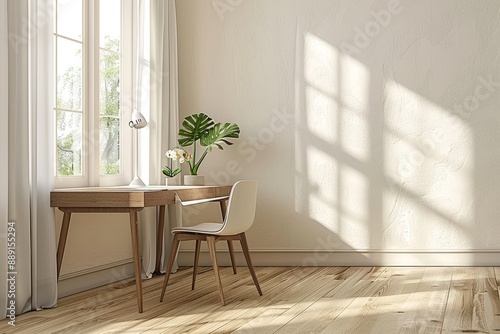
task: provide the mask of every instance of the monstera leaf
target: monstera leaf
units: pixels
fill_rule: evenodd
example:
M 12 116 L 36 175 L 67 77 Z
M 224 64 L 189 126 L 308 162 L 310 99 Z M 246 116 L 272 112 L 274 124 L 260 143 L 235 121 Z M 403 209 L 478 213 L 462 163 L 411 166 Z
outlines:
M 192 151 L 191 158 L 187 160 L 190 170 L 190 175 L 196 175 L 201 164 L 208 153 L 212 151 L 213 147 L 217 147 L 222 150 L 224 144 L 229 145 L 234 144 L 228 139 L 235 138 L 239 138 L 240 130 L 237 124 L 224 123 L 224 124 L 214 122 L 211 117 L 203 113 L 187 116 L 182 123 L 183 128 L 179 130 L 179 137 L 178 141 L 181 146 L 192 146 Z M 200 145 L 205 148 L 201 156 L 197 160 L 197 141 L 200 140 Z
M 212 150 L 214 146 L 218 147 L 219 149 L 223 150 L 222 144 L 230 145 L 234 144 L 227 139 L 230 138 L 239 138 L 240 129 L 237 124 L 224 123 L 226 124 L 217 123 L 211 128 L 201 137 L 200 142 L 201 146 L 207 147 L 208 151 Z
M 178 141 L 181 146 L 188 146 L 194 144 L 198 140 L 202 138 L 214 124 L 214 121 L 207 115 L 203 113 L 195 114 L 186 117 L 182 123 L 183 129 L 180 129 L 178 134 L 180 138 L 179 137 Z

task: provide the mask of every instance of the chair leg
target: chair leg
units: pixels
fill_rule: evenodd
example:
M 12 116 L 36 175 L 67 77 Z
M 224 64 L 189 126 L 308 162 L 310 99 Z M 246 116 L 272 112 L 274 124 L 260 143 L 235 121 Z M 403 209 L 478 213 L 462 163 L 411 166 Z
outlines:
M 240 236 L 240 241 L 242 248 L 247 264 L 248 268 L 253 279 L 255 285 L 258 291 L 259 295 L 263 295 L 254 270 L 251 260 L 247 242 L 246 238 L 245 233 L 242 233 L 238 236 Z
M 237 274 L 236 267 L 236 265 L 234 255 L 234 248 L 232 242 L 232 240 L 227 240 L 227 241 L 229 252 L 230 257 L 233 270 L 233 274 Z
M 192 280 L 192 290 L 194 290 L 195 286 L 195 282 L 197 274 L 198 265 L 199 261 L 199 257 L 201 242 L 200 240 L 196 240 L 195 252 L 194 259 L 193 273 Z
M 163 300 L 166 289 L 168 283 L 169 277 L 171 273 L 173 265 L 177 252 L 179 245 L 178 234 L 175 233 L 174 236 L 170 253 L 169 260 L 166 271 L 164 281 L 160 298 L 160 302 L 164 301 Z
M 218 265 L 216 255 L 216 249 L 215 244 L 216 240 L 214 236 L 207 236 L 207 241 L 214 272 L 214 273 L 218 286 L 220 298 L 223 305 L 226 305 L 222 287 Z

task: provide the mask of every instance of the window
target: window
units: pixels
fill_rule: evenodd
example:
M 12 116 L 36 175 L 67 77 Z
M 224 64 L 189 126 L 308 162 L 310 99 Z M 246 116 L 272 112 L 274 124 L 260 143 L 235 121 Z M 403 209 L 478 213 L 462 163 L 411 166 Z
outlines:
M 71 186 L 127 184 L 131 179 L 131 154 L 130 150 L 131 144 L 131 131 L 128 125 L 132 102 L 132 32 L 131 25 L 124 22 L 132 22 L 131 2 L 126 0 L 56 0 L 54 20 L 55 70 L 55 98 L 54 109 L 56 122 L 55 173 L 55 185 L 60 187 Z

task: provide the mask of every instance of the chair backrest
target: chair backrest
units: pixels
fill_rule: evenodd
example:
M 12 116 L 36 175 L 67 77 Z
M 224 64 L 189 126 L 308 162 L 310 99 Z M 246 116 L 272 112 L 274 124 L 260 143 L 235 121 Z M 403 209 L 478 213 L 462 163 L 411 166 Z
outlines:
M 221 235 L 233 235 L 245 232 L 250 228 L 253 223 L 255 216 L 257 196 L 257 180 L 243 180 L 235 183 L 232 188 L 229 198 L 226 214 L 222 229 L 214 234 Z

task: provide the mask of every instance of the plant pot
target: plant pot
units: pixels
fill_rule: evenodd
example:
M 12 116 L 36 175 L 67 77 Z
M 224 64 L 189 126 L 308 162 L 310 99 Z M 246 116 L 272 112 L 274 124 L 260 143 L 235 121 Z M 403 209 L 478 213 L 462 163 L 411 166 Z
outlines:
M 166 177 L 166 186 L 180 186 L 181 184 L 181 179 L 180 175 L 177 175 L 173 177 Z
M 203 186 L 204 184 L 204 176 L 202 175 L 184 175 L 184 185 L 189 186 Z

